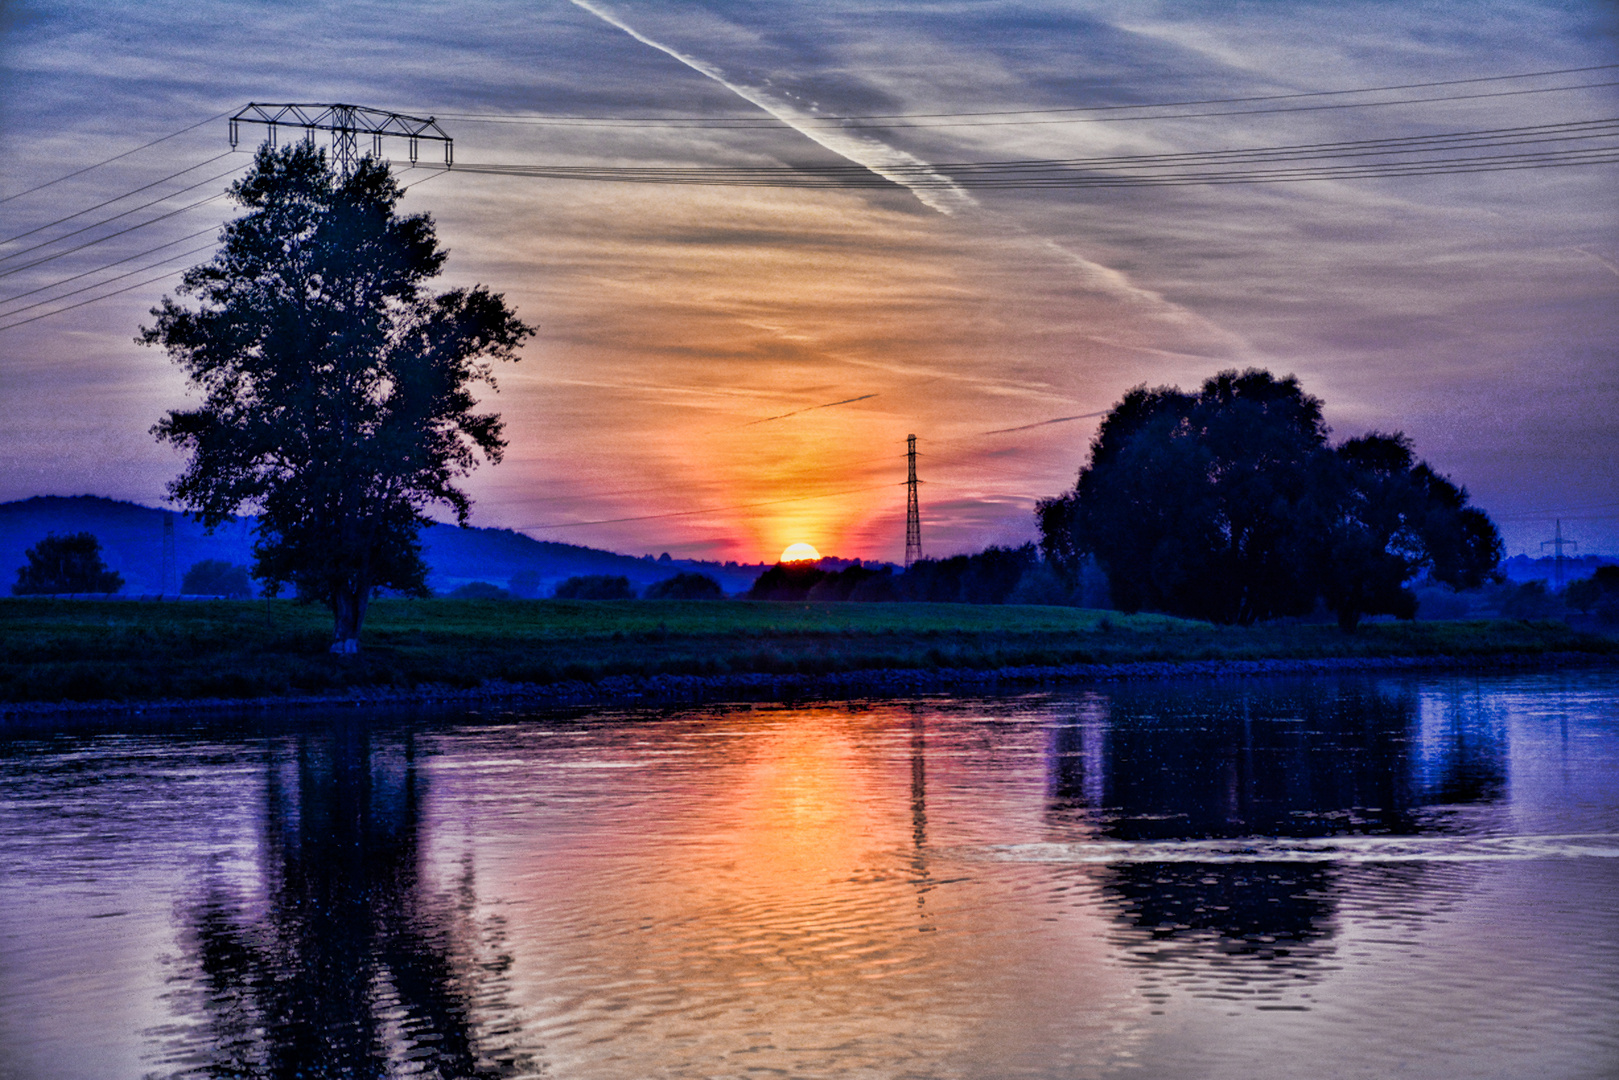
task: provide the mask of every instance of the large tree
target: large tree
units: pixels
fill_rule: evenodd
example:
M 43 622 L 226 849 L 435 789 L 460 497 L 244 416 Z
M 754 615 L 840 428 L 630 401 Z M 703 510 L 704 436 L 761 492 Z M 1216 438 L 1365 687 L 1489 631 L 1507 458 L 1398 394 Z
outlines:
M 1265 371 L 1216 374 L 1194 395 L 1172 388 L 1135 388 L 1106 416 L 1073 492 L 1041 505 L 1043 546 L 1060 566 L 1084 554 L 1093 555 L 1108 575 L 1114 603 L 1124 611 L 1161 610 L 1219 622 L 1243 623 L 1311 610 L 1315 598 L 1306 574 L 1309 523 L 1316 511 L 1311 499 L 1311 463 L 1327 439 L 1319 400 L 1304 394 L 1294 378 L 1277 379 Z
M 1494 526 L 1482 512 L 1466 505 L 1467 493 L 1415 459 L 1402 435 L 1372 435 L 1331 448 L 1319 400 L 1303 392 L 1296 379 L 1253 370 L 1212 376 L 1194 395 L 1174 388 L 1135 388 L 1105 417 L 1074 490 L 1039 504 L 1037 519 L 1048 560 L 1071 574 L 1088 555 L 1108 574 L 1113 602 L 1124 611 L 1151 609 L 1224 623 L 1242 623 L 1309 611 L 1322 601 L 1348 630 L 1365 614 L 1414 615 L 1416 603 L 1407 583 L 1421 570 L 1455 587 L 1475 586 L 1493 572 L 1501 550 Z
M 297 142 L 280 149 L 261 147 L 249 172 L 231 187 L 230 196 L 248 212 L 225 225 L 215 259 L 186 272 L 178 291 L 201 301 L 192 309 L 166 297 L 137 341 L 164 347 L 203 398 L 200 408 L 172 411 L 152 429 L 156 436 L 190 452 L 186 469 L 170 486 L 171 495 L 213 529 L 244 506 L 258 514 L 254 572 L 272 596 L 290 582 L 300 598 L 329 605 L 335 617 L 333 652 L 355 652 L 369 599 L 378 588 L 425 594 L 425 571 L 418 534 L 430 505 L 445 506 L 464 524 L 471 501 L 455 484 L 482 460 L 499 461 L 506 442 L 498 414 L 476 411 L 475 385 L 492 382 L 491 361 L 515 359 L 521 342 L 533 333 L 498 296 L 480 286 L 434 293 L 424 287 L 446 262 L 429 216 L 396 213 L 402 191 L 385 164 L 366 157 L 344 178 L 310 142 Z

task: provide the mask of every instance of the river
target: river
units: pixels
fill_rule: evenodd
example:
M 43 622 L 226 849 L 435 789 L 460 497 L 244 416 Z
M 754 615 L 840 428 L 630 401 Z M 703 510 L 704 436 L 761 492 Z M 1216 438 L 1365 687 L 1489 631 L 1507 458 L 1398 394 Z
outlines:
M 1619 1074 L 1619 672 L 1575 671 L 1506 676 L 1410 675 L 1124 684 L 1014 697 L 553 714 L 353 711 L 111 720 L 61 733 L 22 727 L 0 737 L 0 1079 L 224 1076 L 1088 1078 L 1614 1077 Z

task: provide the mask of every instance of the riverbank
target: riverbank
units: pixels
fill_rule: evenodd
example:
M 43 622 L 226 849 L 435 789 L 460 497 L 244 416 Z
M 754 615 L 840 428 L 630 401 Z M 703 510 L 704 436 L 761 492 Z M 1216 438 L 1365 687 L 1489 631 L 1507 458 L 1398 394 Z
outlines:
M 1369 623 L 1350 636 L 1329 625 L 1222 627 L 1159 616 L 1052 607 L 721 602 L 379 601 L 373 606 L 361 655 L 338 658 L 323 652 L 330 626 L 323 610 L 282 601 L 184 603 L 0 599 L 0 715 L 191 708 L 251 708 L 355 702 L 522 702 L 537 706 L 879 696 L 1000 690 L 1098 680 L 1429 668 L 1489 669 L 1619 663 L 1619 638 L 1571 629 L 1559 621 Z

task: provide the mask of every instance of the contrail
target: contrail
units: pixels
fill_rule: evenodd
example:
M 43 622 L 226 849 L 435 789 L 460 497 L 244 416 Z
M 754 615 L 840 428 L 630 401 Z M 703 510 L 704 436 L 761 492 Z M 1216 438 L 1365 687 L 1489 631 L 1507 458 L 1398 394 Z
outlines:
M 960 209 L 977 205 L 976 201 L 945 174 L 933 170 L 928 162 L 871 137 L 817 127 L 804 122 L 805 113 L 752 87 L 730 81 L 721 69 L 650 38 L 592 0 L 570 0 L 573 4 L 615 27 L 640 42 L 664 53 L 725 87 L 807 138 L 836 154 L 910 191 L 919 201 L 942 214 L 950 215 Z M 914 171 L 908 174 L 897 173 L 888 166 L 903 167 Z M 927 182 L 927 187 L 912 184 L 918 180 Z
M 1599 254 L 1584 248 L 1576 247 L 1571 250 L 1573 250 L 1590 257 L 1601 264 L 1618 278 L 1619 276 L 1619 266 L 1617 266 L 1611 261 Z
M 984 436 L 1024 431 L 1046 426 L 1084 419 L 1105 416 L 1108 410 L 1104 410 L 1096 412 L 1056 418 L 1025 425 L 983 432 Z
M 848 399 L 804 408 L 786 413 L 749 422 L 740 426 L 752 426 L 797 415 L 811 411 L 842 405 L 865 400 L 879 396 L 876 392 Z

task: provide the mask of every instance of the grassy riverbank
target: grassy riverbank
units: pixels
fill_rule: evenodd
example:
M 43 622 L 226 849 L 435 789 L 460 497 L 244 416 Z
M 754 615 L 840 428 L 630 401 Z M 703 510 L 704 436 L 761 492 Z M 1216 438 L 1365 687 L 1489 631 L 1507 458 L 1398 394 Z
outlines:
M 472 688 L 491 681 L 542 685 L 623 675 L 813 674 L 883 669 L 996 668 L 1020 665 L 1105 664 L 1168 661 L 1515 655 L 1576 652 L 1619 657 L 1619 639 L 1573 631 L 1560 622 L 1483 621 L 1368 624 L 1352 636 L 1326 625 L 1219 627 L 1166 617 L 1052 607 L 718 602 L 380 601 L 372 606 L 360 656 L 343 658 L 325 654 L 331 623 L 323 609 L 286 602 L 113 602 L 0 599 L 0 702 L 37 702 L 298 696 L 383 688 L 404 692 L 426 685 Z

